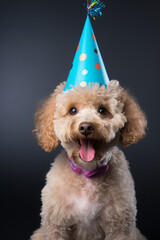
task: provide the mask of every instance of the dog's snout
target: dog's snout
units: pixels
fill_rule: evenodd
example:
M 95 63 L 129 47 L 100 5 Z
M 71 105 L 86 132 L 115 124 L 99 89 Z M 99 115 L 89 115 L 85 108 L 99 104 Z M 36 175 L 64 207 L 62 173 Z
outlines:
M 82 122 L 79 126 L 79 130 L 81 134 L 86 136 L 87 138 L 87 136 L 92 134 L 94 130 L 94 127 L 92 123 L 88 122 Z

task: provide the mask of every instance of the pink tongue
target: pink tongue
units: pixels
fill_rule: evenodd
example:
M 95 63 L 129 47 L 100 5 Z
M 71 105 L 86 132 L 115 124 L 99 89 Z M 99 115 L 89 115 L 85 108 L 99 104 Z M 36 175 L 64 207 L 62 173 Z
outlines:
M 87 139 L 81 139 L 80 142 L 81 146 L 80 147 L 80 152 L 79 152 L 81 157 L 84 161 L 89 162 L 93 160 L 95 155 L 95 150 L 93 146 L 92 141 Z

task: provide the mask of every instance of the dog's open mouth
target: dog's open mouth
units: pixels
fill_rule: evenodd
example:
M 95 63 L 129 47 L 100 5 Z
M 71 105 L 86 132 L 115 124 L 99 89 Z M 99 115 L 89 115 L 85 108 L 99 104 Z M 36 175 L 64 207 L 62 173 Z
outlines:
M 97 145 L 98 141 L 92 139 L 84 138 L 82 139 L 78 139 L 78 142 L 77 140 L 80 149 L 79 151 L 79 155 L 82 160 L 88 162 L 92 161 L 94 159 Z

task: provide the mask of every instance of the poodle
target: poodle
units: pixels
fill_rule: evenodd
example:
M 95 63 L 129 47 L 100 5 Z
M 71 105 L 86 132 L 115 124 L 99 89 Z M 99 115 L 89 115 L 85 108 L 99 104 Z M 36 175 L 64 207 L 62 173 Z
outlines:
M 136 227 L 136 212 L 137 214 L 134 184 L 130 171 L 128 163 L 123 153 L 116 145 L 120 143 L 124 148 L 144 138 L 146 130 L 147 123 L 145 115 L 134 98 L 131 96 L 120 86 L 118 81 L 113 80 L 108 83 L 107 90 L 104 85 L 93 84 L 83 88 L 79 87 L 63 92 L 65 82 L 61 83 L 39 109 L 35 115 L 35 134 L 38 140 L 38 144 L 47 152 L 51 152 L 61 143 L 64 149 L 55 160 L 47 176 L 46 184 L 42 191 L 42 196 L 41 227 L 33 233 L 30 240 L 145 240 L 145 238 Z

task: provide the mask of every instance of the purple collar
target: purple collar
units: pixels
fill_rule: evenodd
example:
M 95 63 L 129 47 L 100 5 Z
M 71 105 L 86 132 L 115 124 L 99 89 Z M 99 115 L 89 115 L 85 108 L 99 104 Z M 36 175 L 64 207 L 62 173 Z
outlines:
M 109 168 L 108 163 L 102 166 L 98 167 L 93 170 L 86 170 L 81 168 L 75 164 L 72 160 L 73 159 L 68 158 L 70 165 L 73 171 L 78 174 L 82 174 L 87 178 L 93 178 L 101 176 L 105 174 Z

